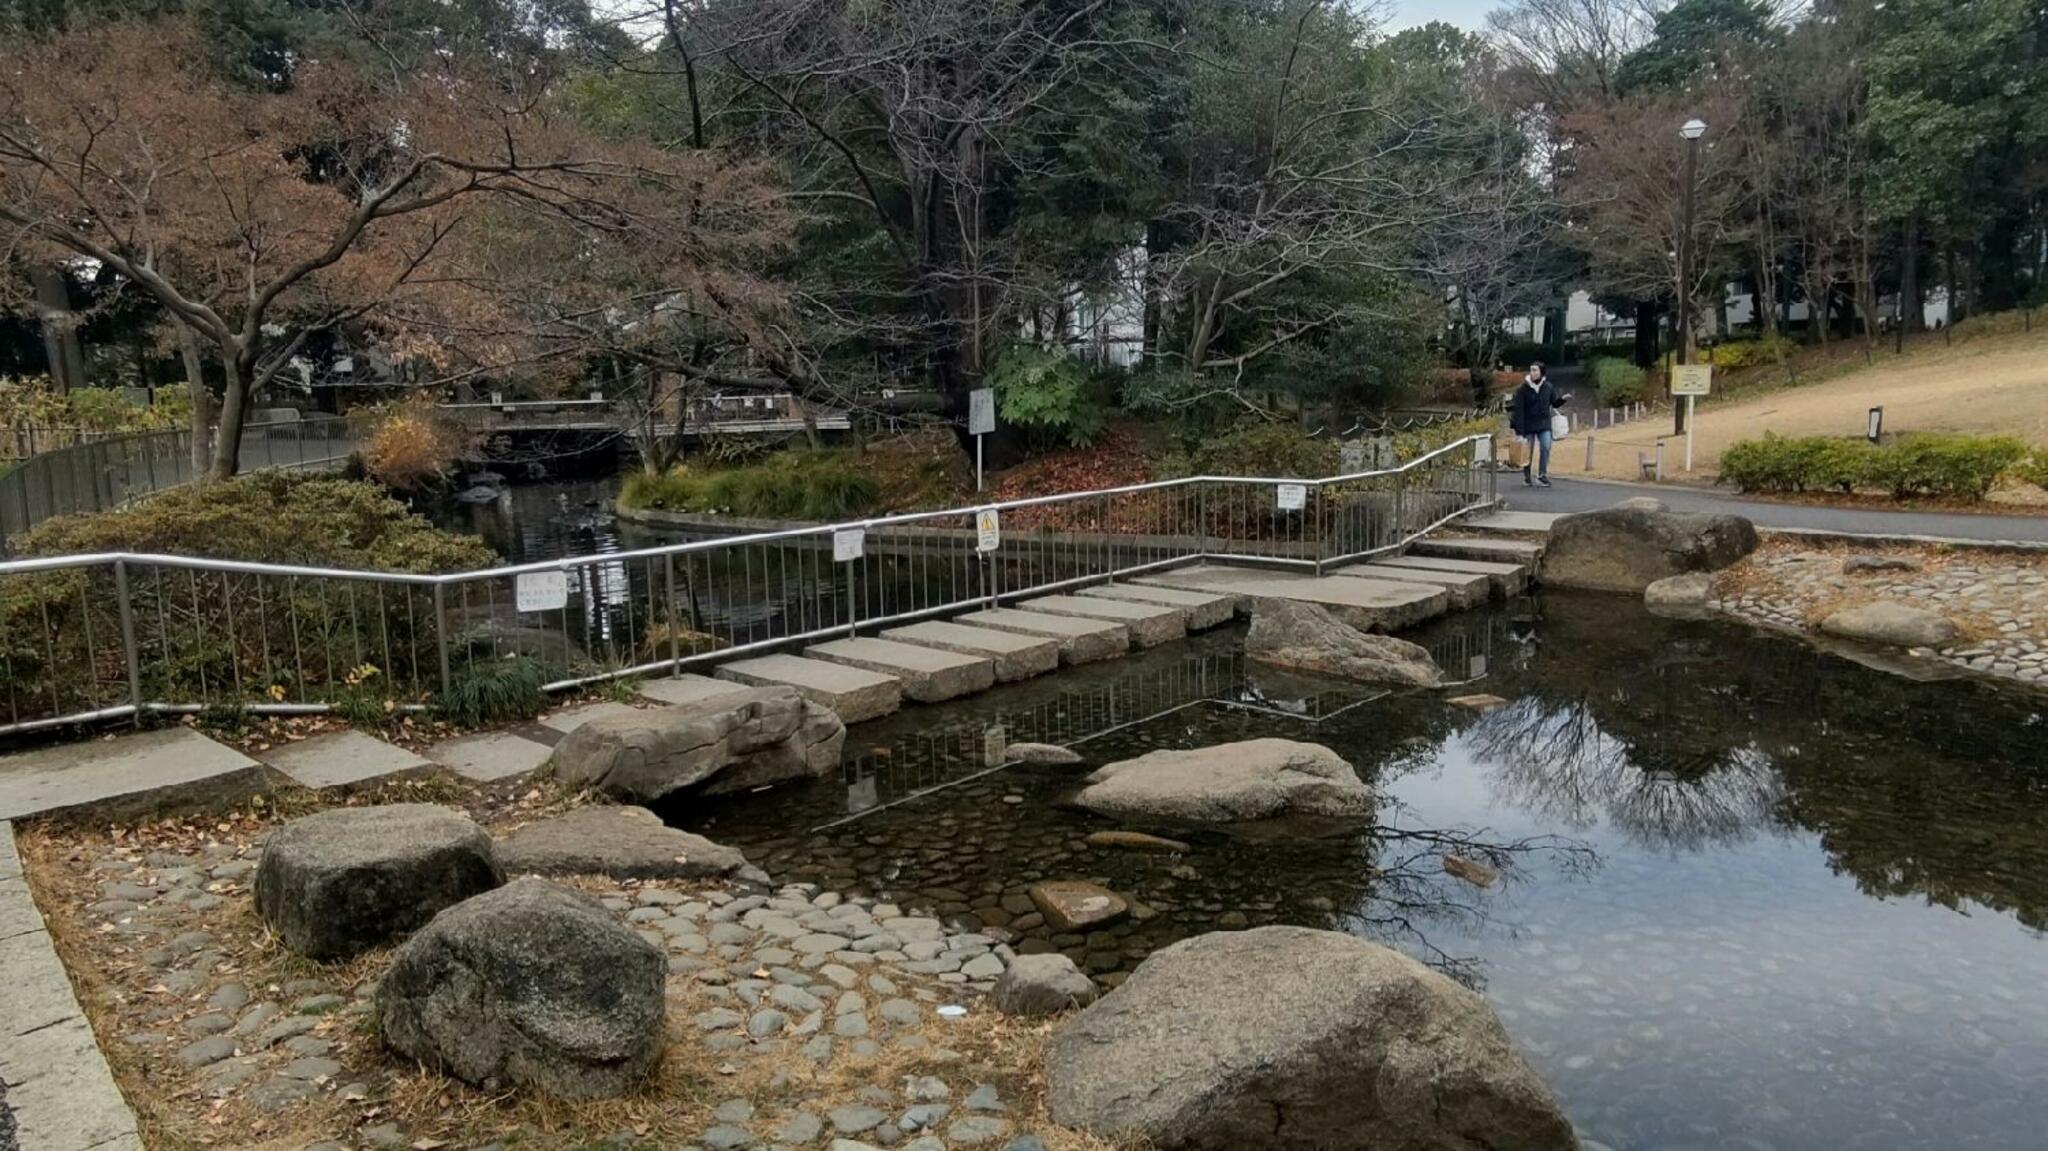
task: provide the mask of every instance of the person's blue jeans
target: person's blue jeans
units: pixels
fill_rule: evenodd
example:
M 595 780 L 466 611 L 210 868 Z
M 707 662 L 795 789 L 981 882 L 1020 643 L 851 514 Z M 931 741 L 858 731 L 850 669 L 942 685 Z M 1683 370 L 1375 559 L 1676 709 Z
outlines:
M 1552 432 L 1547 428 L 1535 434 L 1522 436 L 1528 445 L 1531 460 L 1537 462 L 1536 475 L 1547 476 L 1553 441 Z M 1525 474 L 1529 469 L 1525 466 Z

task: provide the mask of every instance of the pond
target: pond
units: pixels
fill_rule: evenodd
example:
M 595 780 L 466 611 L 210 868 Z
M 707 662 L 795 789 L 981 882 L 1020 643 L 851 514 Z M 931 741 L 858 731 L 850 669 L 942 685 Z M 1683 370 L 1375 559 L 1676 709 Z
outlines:
M 1611 1148 L 2038 1148 L 2048 1115 L 2048 938 L 2048 711 L 2042 700 L 1964 682 L 1909 684 L 1783 639 L 1720 623 L 1657 620 L 1626 599 L 1549 595 L 1455 617 L 1417 634 L 1455 675 L 1512 702 L 1483 716 L 1443 703 L 1444 693 L 1393 693 L 1283 676 L 1244 663 L 1237 632 L 1218 634 L 855 728 L 841 774 L 811 784 L 666 813 L 672 821 L 742 848 L 773 875 L 934 907 L 970 925 L 1025 929 L 1020 949 L 1062 949 L 1112 983 L 1158 946 L 1223 925 L 1288 923 L 1350 931 L 1406 950 L 1481 989 L 1585 1134 Z M 1059 805 L 1074 779 L 1054 769 L 987 769 L 992 745 L 1029 739 L 1071 743 L 1096 761 L 1262 735 L 1321 742 L 1347 757 L 1382 797 L 1376 827 L 1318 835 L 1292 827 L 1256 835 L 1165 831 L 1192 842 L 1185 856 L 1089 846 L 1085 835 L 1114 825 Z M 1087 936 L 1048 937 L 1021 893 L 1032 881 L 1093 878 L 1139 901 L 1133 919 Z M 1502 881 L 1482 889 L 1443 873 L 1446 852 L 1501 864 Z

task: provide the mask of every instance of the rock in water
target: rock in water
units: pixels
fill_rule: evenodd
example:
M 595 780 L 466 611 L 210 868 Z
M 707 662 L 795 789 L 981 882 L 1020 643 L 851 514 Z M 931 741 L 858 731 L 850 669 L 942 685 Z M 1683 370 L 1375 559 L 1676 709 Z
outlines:
M 1577 1146 L 1572 1129 L 1543 1083 L 1514 1050 L 1503 1028 L 1480 996 L 1399 953 L 1343 934 L 1291 926 L 1201 935 L 1153 953 L 1120 987 L 1058 1028 L 1046 1052 L 1051 1118 L 1111 1139 L 1142 1139 L 1162 1149 L 1301 1151 L 1570 1151 Z
M 1446 873 L 1478 887 L 1484 888 L 1489 887 L 1497 880 L 1499 873 L 1497 869 L 1482 862 L 1455 855 L 1447 854 L 1442 857 L 1443 868 Z
M 1661 579 L 1647 586 L 1643 593 L 1645 606 L 1657 612 L 1681 615 L 1703 613 L 1710 598 L 1714 574 L 1710 572 L 1693 572 Z
M 1246 655 L 1253 660 L 1296 670 L 1344 678 L 1367 683 L 1423 687 L 1437 686 L 1443 675 L 1425 648 L 1399 639 L 1359 631 L 1318 605 L 1279 599 L 1259 600 L 1245 644 Z
M 267 842 L 253 882 L 257 911 L 290 951 L 319 960 L 347 959 L 420 927 L 445 908 L 498 886 L 504 880 L 489 835 L 461 811 L 436 805 L 398 804 L 328 810 L 292 820 L 276 831 Z
M 728 875 L 748 865 L 741 851 L 665 825 L 654 813 L 636 806 L 594 805 L 520 827 L 497 844 L 497 858 L 507 874 L 574 875 L 602 875 L 617 879 L 689 878 Z
M 378 986 L 375 999 L 379 1031 L 390 1048 L 474 1085 L 497 1079 L 569 1099 L 620 1095 L 646 1077 L 657 1064 L 663 1045 L 665 960 L 660 950 L 612 918 L 594 899 L 543 880 L 523 878 L 445 911 L 399 949 Z
M 495 502 L 500 496 L 499 489 L 485 485 L 479 484 L 470 487 L 456 494 L 454 499 L 461 503 L 479 504 Z
M 1020 955 L 1011 960 L 1009 968 L 996 981 L 990 997 L 998 1010 L 1010 1015 L 1033 1016 L 1052 1015 L 1092 1003 L 1098 995 L 1096 986 L 1067 955 L 1052 953 L 1037 955 Z
M 1114 892 L 1094 884 L 1078 881 L 1056 881 L 1037 884 L 1028 889 L 1027 895 L 1046 921 L 1048 928 L 1057 933 L 1082 932 L 1117 921 L 1125 916 L 1129 909 L 1128 903 Z
M 1292 815 L 1350 817 L 1370 814 L 1373 796 L 1349 763 L 1324 746 L 1273 738 L 1267 738 L 1183 751 L 1165 750 L 1106 765 L 1084 778 L 1085 787 L 1072 798 L 1077 806 L 1116 818 L 1163 819 L 1210 823 L 1246 822 Z
M 1890 601 L 1877 601 L 1834 612 L 1820 622 L 1820 631 L 1842 638 L 1901 647 L 1938 647 L 1953 642 L 1958 632 L 1953 622 L 1935 612 Z
M 807 701 L 792 687 L 776 686 L 724 694 L 690 704 L 643 709 L 591 719 L 562 739 L 550 761 L 561 781 L 572 787 L 588 787 L 628 802 L 647 803 L 684 790 L 712 796 L 822 774 L 839 765 L 846 728 L 833 711 Z
M 1085 842 L 1092 846 L 1184 854 L 1192 850 L 1191 845 L 1183 841 L 1132 831 L 1106 830 L 1092 833 L 1085 837 Z
M 1043 743 L 1022 742 L 1009 744 L 1004 748 L 1005 760 L 1027 765 L 1046 766 L 1076 765 L 1085 762 L 1080 754 L 1059 745 Z
M 1641 594 L 1653 582 L 1690 572 L 1719 571 L 1755 550 L 1758 540 L 1753 524 L 1741 517 L 1717 514 L 1659 512 L 1640 508 L 1619 507 L 1561 517 L 1552 526 L 1542 562 L 1541 579 L 1550 586 Z

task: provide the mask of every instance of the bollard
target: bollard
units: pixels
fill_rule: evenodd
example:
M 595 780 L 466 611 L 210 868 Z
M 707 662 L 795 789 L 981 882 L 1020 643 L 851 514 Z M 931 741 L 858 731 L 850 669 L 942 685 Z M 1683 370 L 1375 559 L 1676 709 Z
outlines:
M 1584 470 L 1588 472 L 1593 471 L 1595 456 L 1595 441 L 1593 436 L 1589 434 L 1586 439 L 1585 448 L 1585 461 Z
M 1660 482 L 1664 477 L 1664 441 L 1660 439 L 1656 443 L 1655 466 L 1655 478 Z

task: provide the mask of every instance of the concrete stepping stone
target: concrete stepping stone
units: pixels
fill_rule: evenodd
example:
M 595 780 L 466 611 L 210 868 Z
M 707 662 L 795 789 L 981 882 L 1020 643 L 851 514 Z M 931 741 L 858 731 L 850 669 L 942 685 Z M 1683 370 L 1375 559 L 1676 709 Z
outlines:
M 602 717 L 629 713 L 635 709 L 631 704 L 613 701 L 603 701 L 564 709 L 542 717 L 537 722 L 544 727 L 566 735 L 591 720 Z
M 642 698 L 668 705 L 688 705 L 748 690 L 745 686 L 734 682 L 695 674 L 685 674 L 679 676 L 646 680 L 637 684 L 637 692 Z
M 1019 609 L 1054 615 L 1077 616 L 1120 623 L 1128 628 L 1131 642 L 1135 647 L 1146 648 L 1186 638 L 1185 617 L 1179 608 L 1087 596 L 1046 596 L 1019 603 Z
M 1121 623 L 1070 615 L 1059 615 L 1005 608 L 997 608 L 968 614 L 955 621 L 966 625 L 1053 639 L 1059 644 L 1059 657 L 1062 665 L 1073 666 L 1121 656 L 1131 648 L 1129 630 Z
M 902 681 L 893 676 L 832 662 L 789 655 L 777 654 L 733 661 L 717 668 L 717 677 L 752 686 L 787 685 L 795 688 L 808 699 L 836 712 L 843 723 L 854 724 L 894 713 L 900 709 L 903 691 Z
M 1085 588 L 1079 594 L 1083 596 L 1176 607 L 1181 611 L 1186 629 L 1190 631 L 1205 630 L 1228 622 L 1235 616 L 1236 602 L 1233 597 L 1158 586 L 1119 583 Z
M 1145 578 L 1146 583 L 1229 593 L 1251 600 L 1254 612 L 1262 598 L 1319 604 L 1350 625 L 1362 630 L 1397 631 L 1443 614 L 1450 599 L 1443 589 L 1354 578 L 1303 576 L 1232 567 L 1203 565 Z
M 430 747 L 426 754 L 427 758 L 446 767 L 467 778 L 481 782 L 490 782 L 532 772 L 546 762 L 552 750 L 546 744 L 506 731 L 492 731 L 448 740 Z
M 1452 537 L 1448 538 L 1424 538 L 1411 545 L 1410 554 L 1503 563 L 1520 563 L 1535 568 L 1539 563 L 1545 547 L 1542 543 L 1522 539 L 1502 537 Z
M 1329 575 L 1440 587 L 1447 593 L 1451 608 L 1464 609 L 1486 602 L 1491 597 L 1491 583 L 1486 575 L 1431 570 L 1422 568 L 1402 567 L 1374 563 L 1334 570 Z
M 190 792 L 198 799 L 219 791 L 221 797 L 262 785 L 264 770 L 255 759 L 186 727 L 172 727 L 163 730 L 121 735 L 108 739 L 52 746 L 0 757 L 0 821 L 86 806 L 109 807 L 108 818 L 149 812 L 168 794 Z
M 927 621 L 883 631 L 882 638 L 992 660 L 996 682 L 1013 682 L 1049 672 L 1058 666 L 1060 645 L 1054 640 L 950 622 Z
M 261 754 L 262 760 L 303 786 L 316 789 L 345 786 L 432 768 L 435 764 L 407 750 L 354 729 L 324 733 L 296 743 L 278 745 Z
M 1494 596 L 1504 598 L 1520 594 L 1528 585 L 1530 568 L 1520 563 L 1503 563 L 1432 556 L 1404 555 L 1387 557 L 1374 562 L 1379 565 L 1394 568 L 1408 568 L 1486 576 Z
M 859 637 L 831 641 L 806 648 L 807 657 L 888 675 L 901 681 L 904 696 L 921 703 L 935 703 L 986 690 L 995 682 L 994 662 L 988 659 L 878 638 Z

